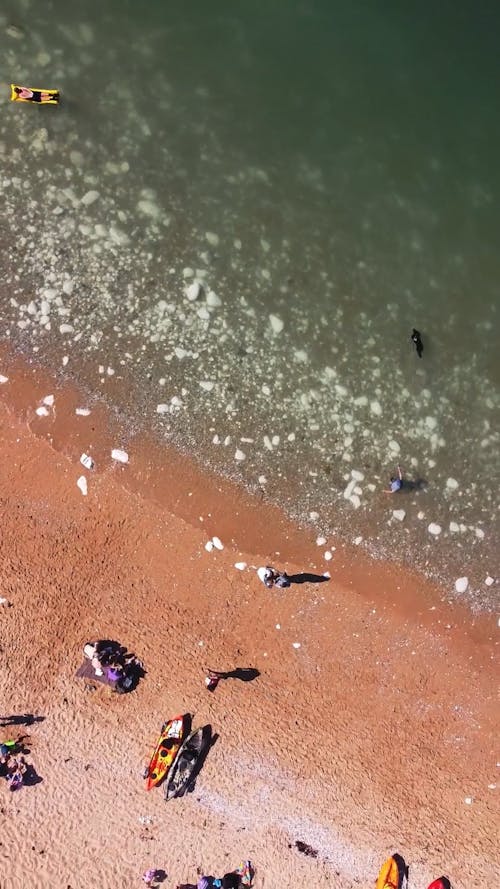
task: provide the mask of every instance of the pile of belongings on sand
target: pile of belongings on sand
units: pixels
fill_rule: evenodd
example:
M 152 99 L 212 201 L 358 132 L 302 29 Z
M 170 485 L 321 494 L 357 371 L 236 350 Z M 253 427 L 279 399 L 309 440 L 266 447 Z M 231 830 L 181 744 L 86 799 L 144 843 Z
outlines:
M 95 680 L 110 686 L 118 693 L 123 693 L 133 690 L 136 686 L 140 678 L 144 677 L 144 668 L 141 661 L 118 642 L 111 640 L 101 640 L 86 643 L 83 650 L 85 660 L 78 670 L 76 676 Z
M 243 887 L 251 887 L 255 872 L 253 867 L 250 861 L 244 861 L 234 871 L 227 873 L 222 878 L 216 878 L 212 876 L 200 876 L 196 885 L 192 884 L 183 884 L 176 889 L 243 889 Z
M 28 767 L 25 759 L 21 752 L 20 746 L 16 740 L 8 740 L 0 744 L 0 775 L 5 776 L 11 792 L 22 786 Z

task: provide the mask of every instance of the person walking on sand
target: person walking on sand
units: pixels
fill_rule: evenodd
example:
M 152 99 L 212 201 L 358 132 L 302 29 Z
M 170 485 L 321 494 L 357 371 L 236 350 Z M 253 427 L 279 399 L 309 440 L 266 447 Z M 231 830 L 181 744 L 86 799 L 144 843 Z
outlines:
M 389 494 L 393 494 L 399 492 L 403 487 L 403 477 L 401 468 L 399 463 L 397 467 L 398 473 L 398 477 L 391 476 L 390 481 L 390 489 L 384 489 L 384 493 Z

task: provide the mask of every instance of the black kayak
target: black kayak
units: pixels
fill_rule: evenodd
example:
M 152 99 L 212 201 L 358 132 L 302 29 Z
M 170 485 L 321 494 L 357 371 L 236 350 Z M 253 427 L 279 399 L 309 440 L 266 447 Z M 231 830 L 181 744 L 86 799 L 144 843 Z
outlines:
M 202 766 L 211 741 L 211 729 L 210 724 L 193 731 L 185 740 L 167 774 L 164 784 L 164 796 L 166 800 L 181 796 L 186 792 L 194 781 Z

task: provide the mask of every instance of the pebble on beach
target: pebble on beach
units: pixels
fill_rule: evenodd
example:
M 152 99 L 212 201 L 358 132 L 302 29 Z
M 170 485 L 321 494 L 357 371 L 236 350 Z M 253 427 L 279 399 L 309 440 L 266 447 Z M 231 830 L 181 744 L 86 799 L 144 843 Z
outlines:
M 465 593 L 468 588 L 469 582 L 467 577 L 461 577 L 456 580 L 455 584 L 455 588 L 458 593 Z
M 435 523 L 430 523 L 428 526 L 428 532 L 434 536 L 439 536 L 441 533 L 442 529 L 440 525 Z
M 112 459 L 116 461 L 124 464 L 128 463 L 129 459 L 128 453 L 123 450 L 119 449 L 112 449 L 111 454 Z
M 79 477 L 77 481 L 77 485 L 81 492 L 83 496 L 87 496 L 88 489 L 87 486 L 87 482 L 86 478 L 83 475 Z

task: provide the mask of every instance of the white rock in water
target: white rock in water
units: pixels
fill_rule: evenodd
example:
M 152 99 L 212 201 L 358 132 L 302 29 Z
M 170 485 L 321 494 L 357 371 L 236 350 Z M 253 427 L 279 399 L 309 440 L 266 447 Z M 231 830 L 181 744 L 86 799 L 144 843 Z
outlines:
M 223 550 L 223 545 L 220 539 L 216 536 L 212 537 L 213 546 L 219 550 Z
M 247 563 L 245 562 L 238 562 L 234 564 L 234 566 L 236 569 L 241 571 L 246 569 L 247 565 Z
M 449 524 L 449 529 L 451 533 L 457 533 L 460 531 L 460 527 L 458 523 L 451 521 Z
M 1 374 L 0 375 L 0 384 L 4 384 L 9 381 L 7 380 L 9 379 L 8 377 Z
M 130 240 L 129 236 L 123 231 L 115 226 L 111 226 L 109 230 L 109 235 L 112 241 L 119 246 L 127 246 Z
M 461 577 L 456 580 L 455 584 L 455 588 L 458 593 L 465 593 L 468 588 L 469 582 L 467 577 Z
M 199 386 L 203 389 L 208 392 L 212 391 L 215 385 L 216 384 L 212 381 L 199 381 Z
M 380 403 L 376 400 L 375 400 L 370 403 L 370 409 L 372 413 L 376 416 L 381 416 L 382 414 L 382 409 Z
M 211 552 L 213 548 L 213 543 L 210 539 L 210 541 L 207 541 L 205 545 L 205 549 L 209 552 Z
M 40 51 L 36 57 L 37 64 L 43 67 L 47 66 L 51 61 L 51 56 L 45 51 Z
M 494 578 L 492 576 L 488 575 L 485 580 L 485 584 L 489 587 L 493 585 L 495 581 L 494 582 Z
M 324 554 L 324 559 L 328 561 L 332 559 L 333 556 L 331 551 L 326 551 Z
M 183 277 L 186 279 L 194 276 L 194 271 L 193 269 L 189 267 L 185 267 L 183 270 Z
M 59 330 L 61 334 L 72 333 L 74 332 L 74 328 L 71 324 L 65 323 L 64 323 L 59 326 Z
M 295 642 L 294 641 L 293 646 L 295 649 L 299 649 L 301 647 L 301 643 L 297 642 Z
M 187 356 L 188 352 L 183 348 L 178 346 L 174 348 L 174 352 L 177 358 L 180 360 Z
M 356 494 L 352 494 L 349 499 L 353 506 L 357 509 L 359 508 L 361 502 L 359 496 Z
M 404 520 L 406 514 L 405 510 L 401 509 L 397 510 L 393 510 L 392 514 L 395 519 L 401 522 Z
M 319 518 L 319 513 L 316 511 L 311 511 L 309 514 L 310 519 L 313 521 L 317 521 Z
M 425 424 L 429 430 L 434 430 L 436 429 L 438 424 L 436 418 L 431 416 L 427 416 L 425 419 Z
M 476 538 L 480 539 L 484 539 L 485 534 L 483 530 L 480 528 L 476 528 L 475 530 L 475 534 Z
M 390 440 L 388 444 L 390 450 L 395 454 L 401 453 L 400 452 L 400 445 L 394 440 Z
M 458 481 L 456 479 L 449 477 L 446 482 L 446 487 L 450 490 L 454 490 L 458 489 L 459 485 Z
M 124 450 L 118 449 L 112 449 L 111 454 L 112 459 L 118 462 L 126 464 L 129 460 L 128 454 Z
M 73 293 L 74 287 L 74 281 L 70 279 L 63 281 L 62 289 L 63 291 L 66 295 L 70 295 Z
M 219 242 L 219 237 L 216 233 L 210 232 L 206 232 L 205 237 L 208 243 L 212 246 L 218 246 Z
M 164 414 L 168 413 L 170 409 L 168 404 L 162 403 L 157 405 L 156 412 L 159 414 Z
M 213 308 L 222 306 L 222 301 L 218 295 L 213 291 L 209 291 L 206 296 L 207 305 Z
M 43 398 L 43 402 L 41 402 L 49 407 L 54 405 L 54 395 L 48 395 Z
M 36 414 L 39 416 L 47 416 L 49 415 L 49 411 L 46 406 L 41 406 L 36 409 Z
M 347 500 L 349 500 L 356 486 L 356 480 L 354 477 L 348 484 L 345 489 L 343 493 L 343 497 Z
M 5 33 L 10 37 L 16 39 L 24 39 L 25 33 L 23 29 L 13 24 L 6 26 Z
M 79 477 L 77 481 L 77 485 L 81 492 L 83 496 L 87 496 L 88 489 L 87 488 L 87 482 L 86 478 L 83 475 Z
M 269 314 L 269 318 L 272 329 L 275 334 L 281 333 L 284 327 L 284 323 L 281 318 L 273 314 Z
M 100 195 L 96 190 L 89 190 L 81 199 L 81 203 L 85 206 L 89 206 L 99 199 Z
M 360 481 L 364 480 L 364 474 L 360 471 L 352 468 L 351 473 L 351 477 L 356 481 Z
M 161 218 L 162 212 L 161 208 L 155 203 L 151 200 L 142 199 L 137 204 L 137 209 L 139 213 L 152 219 L 157 220 Z
M 430 523 L 428 526 L 428 532 L 434 536 L 439 536 L 441 533 L 442 529 L 440 525 L 435 523 Z
M 76 408 L 75 410 L 75 414 L 81 416 L 89 416 L 91 412 L 90 409 L 86 408 Z
M 363 540 L 363 536 L 359 536 L 354 539 L 354 545 L 359 546 Z
M 327 540 L 324 536 L 318 536 L 316 540 L 316 544 L 319 546 L 322 546 L 326 544 Z
M 190 301 L 195 301 L 199 297 L 201 290 L 201 285 L 196 281 L 186 287 L 185 292 L 186 298 Z
M 240 461 L 242 461 L 246 459 L 246 455 L 242 450 L 238 449 L 235 452 L 235 460 Z

